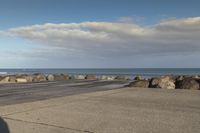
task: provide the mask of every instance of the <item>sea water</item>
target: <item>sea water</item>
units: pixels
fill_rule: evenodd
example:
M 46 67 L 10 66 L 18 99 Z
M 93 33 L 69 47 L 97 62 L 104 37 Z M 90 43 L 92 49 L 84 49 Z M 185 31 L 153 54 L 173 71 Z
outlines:
M 0 75 L 13 74 L 31 74 L 36 73 L 53 74 L 60 73 L 72 75 L 83 74 L 87 74 L 104 75 L 123 75 L 134 76 L 139 75 L 147 77 L 161 76 L 164 75 L 200 75 L 200 68 L 113 68 L 95 69 L 88 68 L 86 69 L 0 69 Z

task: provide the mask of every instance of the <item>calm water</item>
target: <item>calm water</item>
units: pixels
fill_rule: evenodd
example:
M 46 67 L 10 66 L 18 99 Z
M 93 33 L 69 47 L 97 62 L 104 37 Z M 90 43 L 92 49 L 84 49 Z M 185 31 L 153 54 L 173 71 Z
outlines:
M 22 73 L 31 74 L 36 73 L 53 74 L 58 73 L 69 74 L 73 75 L 74 74 L 87 74 L 106 75 L 128 75 L 132 76 L 139 75 L 149 77 L 165 75 L 172 75 L 170 74 L 177 75 L 200 75 L 200 68 L 136 68 L 132 69 L 0 69 L 0 74 L 24 74 Z

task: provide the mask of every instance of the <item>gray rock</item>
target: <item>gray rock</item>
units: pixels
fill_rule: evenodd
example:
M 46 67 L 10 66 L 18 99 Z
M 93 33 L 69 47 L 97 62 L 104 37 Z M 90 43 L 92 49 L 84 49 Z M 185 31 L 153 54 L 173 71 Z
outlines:
M 195 79 L 190 77 L 191 78 L 186 78 L 180 81 L 177 81 L 176 84 L 176 88 L 181 89 L 188 89 L 195 90 L 199 90 L 200 88 L 199 82 Z
M 119 75 L 121 76 L 116 76 L 115 79 L 118 80 L 130 80 L 130 77 L 129 76 Z
M 149 86 L 149 81 L 147 80 L 139 80 L 131 82 L 129 85 L 126 86 L 131 87 L 135 87 L 148 88 Z
M 95 75 L 86 75 L 85 79 L 90 80 L 97 80 L 97 76 Z
M 59 81 L 65 80 L 69 80 L 70 78 L 70 76 L 62 74 L 58 75 L 59 74 L 54 74 L 56 75 L 52 75 L 54 76 L 54 80 Z
M 160 81 L 161 80 L 157 77 L 153 78 L 151 78 L 150 83 L 150 87 L 153 88 L 157 88 L 158 85 Z
M 176 81 L 181 81 L 186 77 L 183 76 L 177 76 Z

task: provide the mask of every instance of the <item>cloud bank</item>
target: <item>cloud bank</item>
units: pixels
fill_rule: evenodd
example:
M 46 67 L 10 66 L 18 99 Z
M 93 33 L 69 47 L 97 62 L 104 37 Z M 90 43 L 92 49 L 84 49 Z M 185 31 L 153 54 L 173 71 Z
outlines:
M 146 55 L 176 55 L 196 53 L 200 52 L 200 17 L 196 17 L 192 18 L 188 18 L 168 20 L 164 20 L 155 25 L 145 26 L 141 26 L 137 24 L 130 21 L 128 22 L 121 21 L 117 22 L 93 22 L 71 23 L 64 23 L 58 24 L 48 23 L 40 25 L 34 25 L 9 29 L 6 32 L 12 35 L 20 37 L 37 43 L 60 52 L 61 55 L 83 55 L 101 57 L 125 56 Z

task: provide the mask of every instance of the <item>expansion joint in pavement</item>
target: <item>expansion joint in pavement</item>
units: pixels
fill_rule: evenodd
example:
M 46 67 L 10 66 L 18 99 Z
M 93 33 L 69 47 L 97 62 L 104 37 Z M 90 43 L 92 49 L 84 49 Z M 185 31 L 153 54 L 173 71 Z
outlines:
M 77 129 L 66 127 L 55 125 L 44 123 L 38 122 L 34 122 L 28 121 L 17 119 L 7 117 L 3 117 L 3 119 L 7 120 L 5 119 L 9 120 L 21 122 L 25 123 L 29 123 L 38 125 L 47 126 L 51 127 L 64 129 L 68 130 L 81 132 L 86 133 L 94 133 L 94 132 L 86 130 Z

